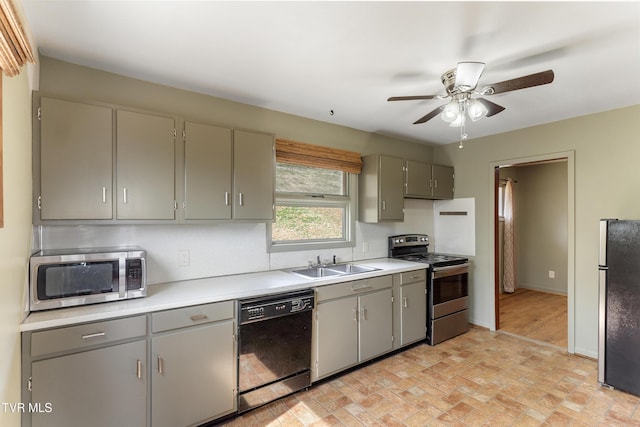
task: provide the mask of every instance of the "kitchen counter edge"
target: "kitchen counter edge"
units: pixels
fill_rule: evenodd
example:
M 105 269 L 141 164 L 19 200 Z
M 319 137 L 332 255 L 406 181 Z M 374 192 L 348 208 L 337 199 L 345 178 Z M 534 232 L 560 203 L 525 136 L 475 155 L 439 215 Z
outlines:
M 354 261 L 354 263 L 378 269 L 370 272 L 317 279 L 308 279 L 292 273 L 288 269 L 203 278 L 149 285 L 147 289 L 148 295 L 142 298 L 44 311 L 30 313 L 20 326 L 20 332 L 28 332 L 89 322 L 105 320 L 203 304 L 234 300 L 310 288 L 427 268 L 426 264 L 386 258 Z

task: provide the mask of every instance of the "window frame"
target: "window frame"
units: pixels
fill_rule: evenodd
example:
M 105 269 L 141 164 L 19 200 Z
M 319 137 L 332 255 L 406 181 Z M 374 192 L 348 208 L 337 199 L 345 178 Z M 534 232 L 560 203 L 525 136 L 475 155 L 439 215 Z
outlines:
M 345 195 L 335 195 L 316 193 L 275 192 L 275 206 L 314 207 L 344 207 L 343 238 L 337 239 L 309 239 L 290 241 L 273 241 L 273 223 L 267 223 L 267 252 L 281 252 L 330 249 L 349 247 L 355 247 L 355 223 L 357 204 L 357 175 L 343 171 Z

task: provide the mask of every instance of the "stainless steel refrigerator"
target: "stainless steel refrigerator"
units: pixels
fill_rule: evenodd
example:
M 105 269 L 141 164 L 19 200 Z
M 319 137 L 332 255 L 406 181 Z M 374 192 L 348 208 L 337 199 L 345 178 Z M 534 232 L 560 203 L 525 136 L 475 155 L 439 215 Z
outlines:
M 602 384 L 640 396 L 640 221 L 611 219 L 600 221 L 599 289 L 599 328 L 598 363 L 598 381 Z

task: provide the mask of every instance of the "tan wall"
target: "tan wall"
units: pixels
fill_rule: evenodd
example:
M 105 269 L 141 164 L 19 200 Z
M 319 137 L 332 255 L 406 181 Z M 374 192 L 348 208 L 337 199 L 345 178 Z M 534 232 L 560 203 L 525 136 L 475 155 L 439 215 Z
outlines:
M 571 151 L 575 152 L 575 193 L 569 192 L 569 203 L 575 202 L 575 216 L 568 221 L 568 233 L 570 241 L 575 234 L 575 271 L 568 271 L 569 278 L 574 277 L 575 296 L 569 297 L 574 313 L 575 333 L 573 337 L 576 353 L 597 357 L 597 322 L 598 280 L 597 267 L 599 218 L 640 218 L 640 174 L 637 167 L 640 154 L 636 125 L 640 112 L 640 105 L 543 125 L 470 141 L 460 150 L 455 143 L 435 149 L 435 161 L 453 164 L 456 171 L 456 197 L 476 197 L 476 254 L 472 282 L 473 289 L 472 320 L 476 323 L 487 326 L 493 326 L 494 295 L 493 278 L 492 172 L 492 165 L 503 160 L 535 157 L 551 153 Z
M 81 99 L 94 100 L 183 116 L 191 120 L 237 128 L 241 128 L 272 133 L 281 138 L 358 151 L 364 154 L 381 153 L 430 162 L 434 151 L 428 146 L 382 136 L 345 127 L 261 108 L 130 78 L 41 56 L 40 90 L 44 93 L 61 95 Z
M 567 294 L 567 258 L 568 254 L 567 239 L 567 162 L 562 162 L 518 167 L 518 181 L 515 185 L 516 200 L 517 274 L 519 287 L 562 294 Z M 555 278 L 549 278 L 549 270 L 555 272 Z
M 31 240 L 31 194 L 32 190 L 31 167 L 31 97 L 28 74 L 24 72 L 17 77 L 9 78 L 3 75 L 2 104 L 2 145 L 4 200 L 4 226 L 0 231 L 0 403 L 13 403 L 20 402 L 20 344 L 19 325 L 23 318 L 24 296 L 28 274 L 27 269 Z M 20 414 L 11 413 L 7 405 L 0 406 L 0 425 L 10 427 L 20 425 Z

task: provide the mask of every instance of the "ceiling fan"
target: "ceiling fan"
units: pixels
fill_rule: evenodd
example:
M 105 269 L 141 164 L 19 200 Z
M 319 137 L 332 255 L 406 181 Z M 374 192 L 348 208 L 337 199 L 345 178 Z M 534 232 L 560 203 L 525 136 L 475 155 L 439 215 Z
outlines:
M 554 79 L 554 72 L 549 70 L 483 86 L 481 90 L 476 90 L 477 85 L 485 66 L 483 62 L 459 62 L 456 68 L 446 72 L 440 77 L 447 94 L 431 95 L 397 96 L 388 98 L 388 101 L 443 99 L 452 98 L 449 103 L 438 107 L 414 122 L 414 124 L 424 123 L 438 115 L 452 127 L 464 127 L 466 119 L 465 114 L 474 122 L 484 117 L 490 117 L 503 111 L 505 108 L 482 97 L 551 83 Z

